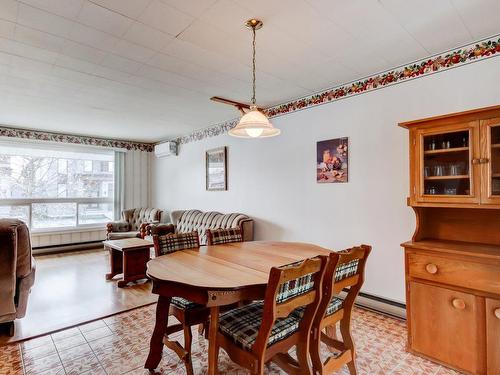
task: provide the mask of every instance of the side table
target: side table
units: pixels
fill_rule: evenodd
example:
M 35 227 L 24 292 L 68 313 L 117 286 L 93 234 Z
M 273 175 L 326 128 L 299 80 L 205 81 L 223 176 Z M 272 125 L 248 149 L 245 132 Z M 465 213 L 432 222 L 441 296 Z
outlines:
M 108 249 L 110 254 L 110 273 L 106 274 L 106 280 L 111 280 L 114 276 L 123 273 L 123 278 L 117 282 L 117 286 L 121 288 L 134 281 L 147 278 L 146 271 L 146 265 L 150 258 L 150 249 L 153 245 L 152 242 L 138 238 L 126 238 L 128 239 L 114 240 L 108 240 L 103 242 L 105 249 Z

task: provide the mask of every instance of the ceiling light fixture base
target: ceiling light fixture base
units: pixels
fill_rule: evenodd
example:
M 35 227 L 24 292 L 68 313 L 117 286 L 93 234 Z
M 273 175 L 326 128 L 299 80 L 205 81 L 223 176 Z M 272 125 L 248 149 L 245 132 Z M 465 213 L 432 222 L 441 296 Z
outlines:
M 252 18 L 253 19 L 250 19 L 245 22 L 245 26 L 250 29 L 258 30 L 262 28 L 263 24 L 263 23 L 261 20 Z

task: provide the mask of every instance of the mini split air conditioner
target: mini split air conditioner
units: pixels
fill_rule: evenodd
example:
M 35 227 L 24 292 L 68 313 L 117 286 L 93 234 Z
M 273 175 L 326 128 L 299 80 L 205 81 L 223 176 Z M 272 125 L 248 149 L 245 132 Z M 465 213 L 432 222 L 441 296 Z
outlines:
M 162 158 L 170 156 L 176 156 L 177 154 L 177 143 L 172 141 L 167 141 L 169 142 L 165 142 L 155 145 L 154 150 L 155 156 L 158 158 Z

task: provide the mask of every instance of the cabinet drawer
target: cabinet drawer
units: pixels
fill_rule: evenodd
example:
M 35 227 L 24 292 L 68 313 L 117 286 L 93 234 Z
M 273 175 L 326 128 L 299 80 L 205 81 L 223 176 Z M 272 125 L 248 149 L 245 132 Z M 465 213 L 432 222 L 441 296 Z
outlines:
M 408 253 L 409 273 L 410 277 L 418 278 L 467 288 L 479 290 L 492 293 L 500 294 L 500 266 L 496 265 L 472 262 L 423 254 Z

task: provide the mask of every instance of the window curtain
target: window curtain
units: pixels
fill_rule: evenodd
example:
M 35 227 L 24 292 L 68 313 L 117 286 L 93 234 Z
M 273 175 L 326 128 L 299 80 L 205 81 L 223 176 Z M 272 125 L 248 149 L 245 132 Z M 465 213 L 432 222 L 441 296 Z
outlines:
M 115 163 L 114 186 L 114 214 L 115 220 L 121 220 L 121 213 L 124 209 L 125 195 L 125 182 L 124 184 L 125 176 L 125 152 L 119 151 L 115 151 Z

